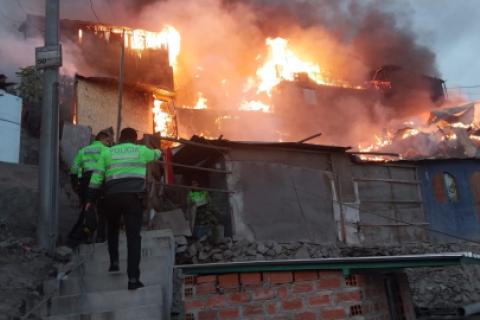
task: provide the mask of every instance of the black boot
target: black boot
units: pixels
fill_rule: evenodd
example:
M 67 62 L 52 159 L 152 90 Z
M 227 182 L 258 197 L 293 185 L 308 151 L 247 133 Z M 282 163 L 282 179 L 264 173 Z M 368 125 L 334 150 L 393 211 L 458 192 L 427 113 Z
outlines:
M 144 287 L 144 284 L 139 280 L 129 280 L 128 285 L 128 290 L 135 290 Z
M 116 272 L 120 271 L 119 266 L 119 262 L 112 262 L 111 261 L 110 266 L 108 271 L 111 272 Z

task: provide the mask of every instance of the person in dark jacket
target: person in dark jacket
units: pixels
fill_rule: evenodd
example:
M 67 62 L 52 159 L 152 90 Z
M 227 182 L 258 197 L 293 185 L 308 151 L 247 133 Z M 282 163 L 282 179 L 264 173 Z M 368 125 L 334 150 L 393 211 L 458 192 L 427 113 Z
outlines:
M 145 193 L 145 183 L 148 163 L 159 158 L 161 154 L 159 150 L 153 150 L 141 145 L 136 145 L 137 133 L 133 128 L 125 128 L 121 132 L 118 144 L 102 152 L 91 177 L 87 197 L 87 209 L 94 204 L 100 188 L 104 185 L 105 201 L 105 207 L 107 215 L 107 229 L 108 247 L 110 258 L 110 272 L 120 271 L 118 247 L 120 219 L 123 215 L 126 233 L 128 256 L 127 269 L 129 290 L 134 290 L 144 286 L 140 279 L 141 236 L 140 234 L 142 222 L 143 206 L 142 200 Z

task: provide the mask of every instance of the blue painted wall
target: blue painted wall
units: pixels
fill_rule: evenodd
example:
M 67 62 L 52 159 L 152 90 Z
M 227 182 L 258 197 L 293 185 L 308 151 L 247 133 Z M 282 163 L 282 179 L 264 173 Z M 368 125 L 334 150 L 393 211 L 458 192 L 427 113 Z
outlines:
M 455 159 L 453 160 L 426 160 L 418 162 L 422 188 L 422 194 L 427 218 L 431 228 L 459 236 L 471 239 L 480 239 L 480 221 L 477 212 L 475 196 L 472 186 L 472 175 L 476 172 L 480 172 L 480 160 L 463 160 Z M 441 181 L 444 182 L 443 177 L 444 171 L 455 177 L 457 186 L 458 198 L 457 203 L 448 199 L 446 188 L 445 190 L 446 202 L 443 203 L 437 199 L 433 180 L 438 173 L 442 177 Z M 435 232 L 430 232 L 431 236 L 433 240 L 445 242 L 452 242 L 456 240 L 453 238 L 441 235 Z

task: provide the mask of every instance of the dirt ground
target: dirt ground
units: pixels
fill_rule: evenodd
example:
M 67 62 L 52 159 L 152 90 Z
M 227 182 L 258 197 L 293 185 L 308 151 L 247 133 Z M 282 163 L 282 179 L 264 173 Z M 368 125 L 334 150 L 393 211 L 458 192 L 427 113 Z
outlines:
M 2 235 L 0 245 L 0 319 L 15 319 L 22 315 L 37 302 L 41 300 L 43 280 L 55 272 L 54 264 L 54 260 L 34 246 L 34 242 L 32 238 L 18 238 L 9 236 L 4 240 Z
M 35 244 L 36 235 L 37 213 L 38 167 L 31 165 L 19 165 L 0 163 L 0 320 L 7 319 L 17 319 L 32 307 L 37 302 L 42 299 L 42 284 L 45 279 L 55 275 L 59 263 L 42 251 Z M 68 184 L 67 176 L 64 172 L 60 180 L 59 211 L 59 246 L 65 241 L 65 237 L 77 216 L 77 201 Z

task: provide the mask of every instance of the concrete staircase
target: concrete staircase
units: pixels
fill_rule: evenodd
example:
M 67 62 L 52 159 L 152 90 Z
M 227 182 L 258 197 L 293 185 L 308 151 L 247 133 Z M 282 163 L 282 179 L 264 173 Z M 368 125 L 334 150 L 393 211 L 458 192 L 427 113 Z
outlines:
M 140 267 L 141 273 L 141 279 L 146 287 L 133 291 L 127 291 L 126 259 L 127 255 L 126 240 L 124 235 L 120 236 L 119 252 L 120 256 L 120 272 L 108 273 L 109 261 L 107 244 L 84 245 L 80 247 L 77 259 L 85 262 L 71 273 L 63 280 L 50 280 L 43 285 L 48 288 L 56 287 L 58 293 L 41 312 L 42 319 L 55 320 L 122 320 L 133 319 L 144 320 L 157 319 L 166 320 L 170 319 L 170 309 L 172 301 L 172 286 L 175 244 L 173 235 L 170 230 L 142 231 L 142 255 Z

